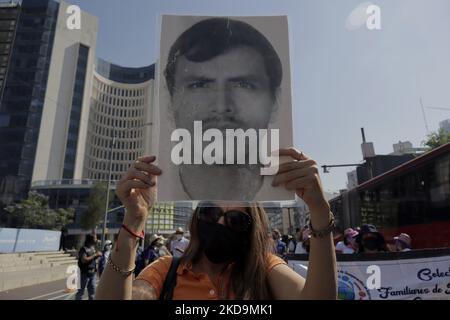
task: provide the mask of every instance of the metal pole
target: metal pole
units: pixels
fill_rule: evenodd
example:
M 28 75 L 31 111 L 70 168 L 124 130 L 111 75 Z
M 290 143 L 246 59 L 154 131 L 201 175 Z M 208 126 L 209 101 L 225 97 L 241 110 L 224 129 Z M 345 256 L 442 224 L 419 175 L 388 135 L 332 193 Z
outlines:
M 112 158 L 114 146 L 116 141 L 115 131 L 115 127 L 113 127 L 112 130 L 112 139 L 110 148 L 109 159 L 109 170 L 107 188 L 105 211 L 103 227 L 102 234 L 102 240 L 101 249 L 103 249 L 105 242 L 107 222 L 107 218 L 109 206 L 109 194 L 111 181 L 112 169 Z
M 290 211 L 290 207 L 286 208 L 288 209 L 288 213 L 289 225 L 289 234 L 292 234 L 292 229 L 291 218 Z
M 102 234 L 102 249 L 104 246 L 106 235 L 106 231 L 107 219 L 109 204 L 109 191 L 111 182 L 112 168 L 112 157 L 116 141 L 116 137 L 115 126 L 112 126 L 112 142 L 110 147 L 109 162 L 109 172 L 108 176 L 107 193 L 106 199 L 105 210 L 104 220 Z M 154 123 L 150 122 L 149 123 L 145 123 L 141 125 L 132 127 L 128 127 L 125 132 L 128 133 L 130 129 L 141 128 L 148 125 L 152 125 Z M 142 245 L 144 245 L 144 241 L 143 240 Z
M 424 107 L 423 102 L 421 97 L 420 99 L 420 103 L 422 111 L 423 118 L 424 120 L 426 131 L 427 136 L 430 133 L 427 120 L 426 115 L 424 109 Z

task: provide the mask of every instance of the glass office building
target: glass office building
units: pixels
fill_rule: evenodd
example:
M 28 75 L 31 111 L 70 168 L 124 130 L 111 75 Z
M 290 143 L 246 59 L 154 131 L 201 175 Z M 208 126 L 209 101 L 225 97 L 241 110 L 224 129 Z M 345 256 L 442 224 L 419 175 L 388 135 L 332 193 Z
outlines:
M 3 94 L 4 85 L 8 67 L 8 63 L 10 59 L 12 48 L 13 43 L 17 27 L 17 22 L 19 15 L 20 9 L 18 5 L 13 3 L 0 3 L 0 101 Z M 4 122 L 7 119 L 3 119 Z M 0 126 L 2 126 L 1 122 Z
M 0 104 L 0 203 L 8 203 L 25 197 L 30 185 L 33 169 L 44 101 L 55 32 L 59 4 L 53 1 L 45 0 L 24 0 L 21 5 L 16 8 L 18 17 L 14 41 L 10 44 L 12 53 L 8 62 L 6 80 L 4 84 Z M 7 23 L 12 27 L 13 19 L 3 23 L 3 28 Z M 8 38 L 10 35 L 2 34 Z
M 69 30 L 66 23 L 67 9 L 69 5 L 63 1 L 45 0 L 24 0 L 18 5 L 9 4 L 0 6 L 0 79 L 1 83 L 0 108 L 0 211 L 6 205 L 26 198 L 32 181 L 71 179 L 81 179 L 83 166 L 90 92 L 92 84 L 92 73 L 95 55 L 98 19 L 81 11 L 83 28 L 79 30 Z
M 109 165 L 111 160 L 111 180 L 119 180 L 121 176 L 138 157 L 147 154 L 154 154 L 151 150 L 153 103 L 154 65 L 135 68 L 123 67 L 97 58 L 93 78 L 93 83 L 89 116 L 88 136 L 91 138 L 86 141 L 86 157 L 83 179 L 96 179 L 109 180 Z
M 74 177 L 75 163 L 78 144 L 78 140 L 83 100 L 85 85 L 85 81 L 87 73 L 87 68 L 89 52 L 89 47 L 80 44 L 78 50 L 78 58 L 76 70 L 75 81 L 73 88 L 72 106 L 71 107 L 70 118 L 67 141 L 63 172 L 63 179 L 71 179 Z

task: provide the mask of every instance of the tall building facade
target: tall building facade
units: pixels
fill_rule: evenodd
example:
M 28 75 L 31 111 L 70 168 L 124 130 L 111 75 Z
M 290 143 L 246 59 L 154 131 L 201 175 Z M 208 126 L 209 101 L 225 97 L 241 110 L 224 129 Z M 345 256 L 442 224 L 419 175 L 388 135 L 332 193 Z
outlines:
M 97 28 L 98 23 L 97 18 L 81 12 L 81 30 L 68 30 L 66 22 L 68 18 L 67 9 L 68 3 L 49 0 L 24 0 L 17 7 L 17 25 L 11 45 L 11 53 L 7 66 L 0 106 L 0 203 L 7 204 L 25 198 L 32 181 L 61 179 L 66 178 L 81 178 L 84 158 L 84 150 L 77 142 L 86 140 L 93 62 L 95 55 Z
M 52 55 L 49 68 L 49 77 L 46 90 L 42 121 L 40 125 L 39 137 L 32 179 L 33 181 L 67 179 L 81 179 L 82 175 L 85 156 L 85 147 L 84 142 L 87 138 L 88 123 L 95 57 L 98 26 L 98 18 L 81 11 L 81 28 L 77 30 L 67 29 L 67 20 L 69 16 L 66 12 L 69 4 L 61 2 L 58 12 L 57 22 Z
M 151 145 L 153 110 L 154 65 L 138 68 L 122 67 L 97 58 L 93 79 L 93 83 L 88 131 L 89 139 L 86 140 L 86 157 L 83 178 L 105 180 L 109 180 L 109 167 L 111 159 L 111 180 L 119 180 L 121 176 L 138 157 L 152 152 Z
M 448 119 L 441 121 L 439 124 L 439 128 L 444 130 L 445 133 L 450 134 L 450 119 Z
M 81 29 L 68 29 L 67 22 L 71 15 L 67 13 L 68 2 L 51 0 L 23 0 L 20 5 L 0 5 L 0 211 L 8 204 L 25 199 L 30 189 L 48 195 L 51 209 L 72 207 L 76 210 L 75 222 L 69 226 L 69 234 L 79 234 L 84 232 L 80 227 L 80 216 L 88 213 L 88 203 L 91 189 L 95 182 L 112 180 L 111 189 L 115 190 L 115 183 L 138 156 L 155 153 L 152 147 L 153 117 L 153 101 L 155 70 L 154 65 L 137 68 L 119 66 L 96 57 L 98 18 L 81 11 Z M 192 209 L 192 204 L 155 204 L 153 219 L 147 225 L 147 230 L 170 233 L 179 227 L 186 228 Z M 112 233 L 117 233 L 124 211 L 117 210 L 108 215 L 107 229 Z M 114 196 L 110 201 L 109 208 L 119 207 L 120 201 Z
M 15 37 L 20 10 L 19 5 L 14 3 L 0 3 L 0 101 L 3 94 L 4 85 L 6 78 L 8 66 L 11 55 L 13 42 Z

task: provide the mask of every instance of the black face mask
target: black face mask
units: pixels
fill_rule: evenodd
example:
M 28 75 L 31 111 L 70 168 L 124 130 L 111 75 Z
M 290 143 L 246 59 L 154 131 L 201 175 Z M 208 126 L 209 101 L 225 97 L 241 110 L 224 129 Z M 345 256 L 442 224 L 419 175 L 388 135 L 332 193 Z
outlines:
M 208 260 L 213 263 L 218 264 L 230 261 L 235 261 L 240 258 L 247 248 L 248 242 L 246 233 L 233 230 L 221 224 L 217 223 L 206 222 L 199 219 L 198 224 L 198 229 L 199 239 L 201 242 L 201 246 Z
M 378 240 L 373 238 L 368 238 L 370 239 L 365 239 L 362 243 L 363 247 L 369 250 L 374 250 L 378 249 L 379 245 L 379 241 Z

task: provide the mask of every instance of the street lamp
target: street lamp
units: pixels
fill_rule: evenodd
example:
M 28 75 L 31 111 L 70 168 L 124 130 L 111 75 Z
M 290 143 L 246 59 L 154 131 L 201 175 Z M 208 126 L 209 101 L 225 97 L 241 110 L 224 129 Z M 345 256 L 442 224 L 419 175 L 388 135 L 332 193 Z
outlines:
M 109 210 L 109 195 L 111 182 L 112 170 L 112 164 L 113 154 L 117 138 L 116 133 L 116 129 L 114 125 L 113 124 L 112 131 L 112 138 L 110 147 L 109 158 L 109 170 L 107 187 L 107 191 L 105 209 L 104 219 L 102 233 L 102 238 L 101 249 L 102 247 L 103 249 L 106 238 L 106 234 L 107 220 L 108 212 L 110 212 L 113 210 Z M 143 128 L 141 127 L 154 124 L 151 122 L 147 123 L 145 123 L 141 125 L 131 127 L 127 127 L 124 133 L 127 132 L 132 129 Z
M 344 164 L 340 165 L 324 165 L 322 166 L 324 174 L 325 173 L 329 173 L 329 168 L 340 167 L 346 167 L 355 166 L 359 166 L 362 164 Z

